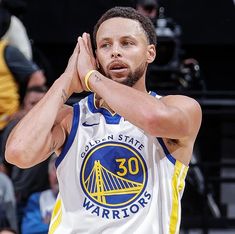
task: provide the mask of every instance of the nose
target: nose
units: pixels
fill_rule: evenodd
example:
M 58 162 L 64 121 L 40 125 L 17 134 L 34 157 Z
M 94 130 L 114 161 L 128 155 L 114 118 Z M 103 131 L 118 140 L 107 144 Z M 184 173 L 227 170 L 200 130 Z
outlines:
M 121 57 L 121 54 L 119 46 L 113 46 L 113 50 L 111 56 L 112 58 L 116 58 Z

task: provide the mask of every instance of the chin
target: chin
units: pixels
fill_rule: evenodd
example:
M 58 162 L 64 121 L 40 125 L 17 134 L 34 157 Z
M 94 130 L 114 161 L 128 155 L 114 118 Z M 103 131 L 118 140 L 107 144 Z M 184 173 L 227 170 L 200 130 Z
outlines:
M 114 82 L 115 81 L 119 83 L 124 83 L 129 79 L 126 77 L 113 77 L 111 78 Z

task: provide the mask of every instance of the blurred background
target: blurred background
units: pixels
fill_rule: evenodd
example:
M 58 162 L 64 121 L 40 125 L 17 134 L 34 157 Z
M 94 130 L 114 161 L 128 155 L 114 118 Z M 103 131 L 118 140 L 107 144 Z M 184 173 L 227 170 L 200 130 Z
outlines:
M 145 12 L 149 14 L 155 25 L 158 38 L 157 53 L 157 60 L 149 67 L 147 85 L 148 89 L 155 91 L 161 95 L 182 93 L 198 100 L 202 107 L 203 113 L 203 123 L 195 147 L 193 158 L 187 179 L 187 184 L 182 203 L 183 207 L 182 216 L 182 233 L 218 233 L 235 233 L 235 106 L 235 2 L 231 0 L 174 0 L 167 0 L 151 1 L 121 0 L 88 0 L 84 1 L 66 0 L 13 0 L 8 8 L 24 23 L 32 47 L 33 59 L 44 72 L 47 78 L 47 83 L 49 87 L 64 70 L 71 53 L 76 43 L 76 38 L 85 31 L 92 34 L 93 27 L 100 15 L 112 6 L 131 6 L 135 8 L 140 4 Z M 68 104 L 74 103 L 86 94 L 73 95 Z M 156 9 L 156 14 L 152 17 L 153 10 Z

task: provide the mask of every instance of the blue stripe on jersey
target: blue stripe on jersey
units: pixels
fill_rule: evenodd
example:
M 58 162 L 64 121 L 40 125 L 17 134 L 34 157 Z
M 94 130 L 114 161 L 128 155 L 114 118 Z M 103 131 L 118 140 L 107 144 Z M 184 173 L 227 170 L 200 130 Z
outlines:
M 175 166 L 176 160 L 172 155 L 171 155 L 166 146 L 162 138 L 158 137 L 157 138 L 158 140 L 163 149 L 164 152 L 169 161 L 173 163 Z
M 92 93 L 92 94 L 88 96 L 88 106 L 89 110 L 93 113 L 101 113 L 105 118 L 107 124 L 119 124 L 121 117 L 120 115 L 116 114 L 112 115 L 107 109 L 103 108 L 96 108 L 94 101 L 95 100 L 94 95 L 94 93 Z
M 77 130 L 79 122 L 80 111 L 79 104 L 80 103 L 75 103 L 73 107 L 73 112 L 74 112 L 73 116 L 73 120 L 70 134 L 69 135 L 61 153 L 56 160 L 55 164 L 56 168 L 58 167 L 61 162 L 64 158 L 71 146 L 74 140 Z
M 173 163 L 175 166 L 176 160 L 172 155 L 171 155 L 166 146 L 162 138 L 158 137 L 157 138 L 158 140 L 163 149 L 164 152 L 169 161 Z M 150 95 L 155 97 L 157 94 L 155 92 L 151 91 L 150 94 Z
M 155 92 L 151 91 L 150 90 L 150 95 L 156 97 L 157 94 Z

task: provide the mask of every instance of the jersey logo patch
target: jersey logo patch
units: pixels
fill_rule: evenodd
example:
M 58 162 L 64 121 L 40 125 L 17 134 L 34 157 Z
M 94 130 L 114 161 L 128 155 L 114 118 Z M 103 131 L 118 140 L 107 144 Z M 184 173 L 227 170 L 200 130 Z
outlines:
M 99 125 L 99 123 L 92 123 L 90 124 L 89 122 L 88 124 L 86 120 L 85 122 L 81 124 L 86 127 L 96 126 L 94 125 Z
M 81 180 L 82 189 L 88 198 L 98 205 L 108 208 L 118 208 L 130 205 L 131 204 L 142 195 L 145 189 L 147 181 L 147 170 L 145 162 L 141 154 L 129 145 L 123 143 L 109 142 L 105 142 L 105 143 L 97 145 L 87 153 L 82 165 L 80 178 Z

